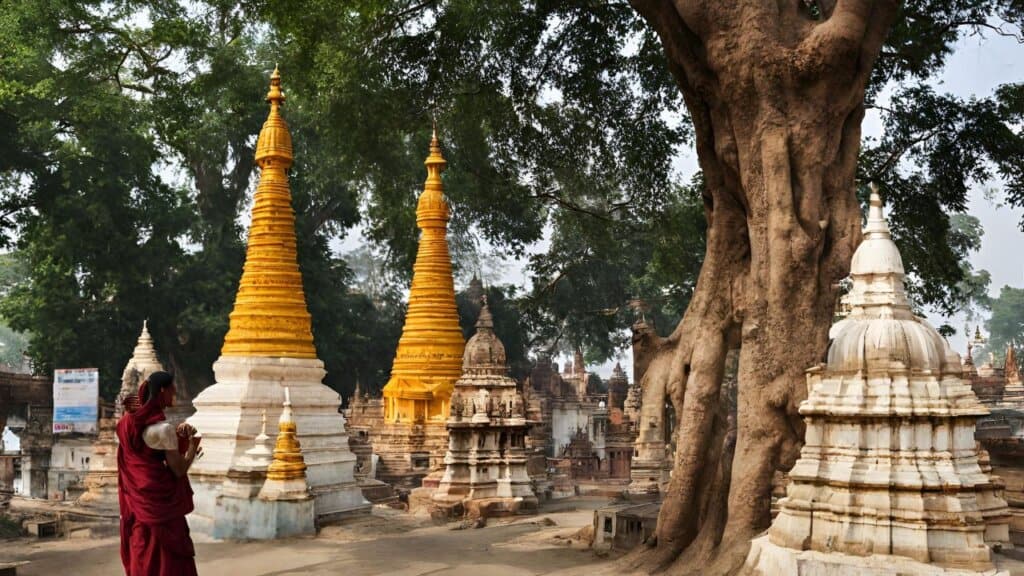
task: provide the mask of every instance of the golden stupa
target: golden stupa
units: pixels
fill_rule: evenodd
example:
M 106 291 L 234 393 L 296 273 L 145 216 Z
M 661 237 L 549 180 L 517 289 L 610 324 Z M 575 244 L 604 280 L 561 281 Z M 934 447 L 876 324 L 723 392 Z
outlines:
M 383 390 L 386 422 L 435 422 L 443 424 L 448 415 L 448 403 L 456 380 L 461 376 L 462 360 L 465 345 L 456 305 L 451 261 L 446 237 L 449 209 L 443 196 L 441 173 L 446 166 L 435 131 L 431 139 L 429 156 L 426 160 L 427 178 L 417 206 L 417 225 L 421 233 L 410 292 L 407 314 L 389 380 Z
M 306 473 L 306 467 L 297 435 L 297 429 L 293 416 L 290 399 L 289 389 L 285 387 L 285 400 L 279 422 L 279 431 L 273 452 L 273 459 L 267 469 L 267 478 L 271 480 L 279 480 L 284 481 L 304 478 Z
M 267 99 L 270 104 L 270 112 L 257 141 L 255 159 L 261 170 L 260 179 L 255 195 L 244 269 L 222 352 L 223 356 L 283 357 L 312 359 L 317 357 L 297 258 L 294 214 L 286 170 L 293 164 L 292 144 L 288 126 L 279 113 L 285 97 L 280 87 L 280 74 L 275 66 Z

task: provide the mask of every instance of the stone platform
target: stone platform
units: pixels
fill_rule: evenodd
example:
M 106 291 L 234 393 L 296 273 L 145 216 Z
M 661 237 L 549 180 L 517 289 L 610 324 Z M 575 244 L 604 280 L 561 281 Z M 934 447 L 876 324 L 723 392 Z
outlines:
M 1009 572 L 996 569 L 981 572 L 940 566 L 918 562 L 906 557 L 885 555 L 856 556 L 833 552 L 827 553 L 810 550 L 801 551 L 778 546 L 770 542 L 767 534 L 753 540 L 746 563 L 740 574 L 746 576 L 1010 576 Z

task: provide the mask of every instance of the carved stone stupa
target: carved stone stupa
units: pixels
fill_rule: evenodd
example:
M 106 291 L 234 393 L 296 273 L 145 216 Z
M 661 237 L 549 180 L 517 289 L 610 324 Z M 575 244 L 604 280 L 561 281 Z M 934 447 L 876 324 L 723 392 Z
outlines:
M 416 487 L 429 472 L 442 470 L 446 439 L 445 422 L 448 415 L 448 404 L 455 381 L 459 380 L 465 343 L 459 322 L 451 263 L 446 236 L 449 209 L 443 195 L 441 173 L 446 165 L 435 131 L 430 144 L 430 154 L 426 160 L 427 178 L 417 206 L 417 225 L 421 231 L 409 297 L 408 309 L 389 380 L 383 390 L 384 406 L 384 425 L 374 434 L 373 447 L 379 458 L 378 478 L 394 486 Z
M 117 446 L 116 429 L 117 421 L 123 410 L 122 400 L 127 396 L 137 394 L 140 385 L 153 373 L 165 370 L 157 356 L 153 342 L 148 329 L 148 323 L 144 322 L 142 329 L 132 356 L 127 363 L 123 372 L 121 385 L 112 415 L 105 415 L 100 419 L 98 436 L 93 448 L 93 454 L 89 461 L 89 469 L 83 480 L 86 490 L 78 499 L 77 504 L 97 510 L 100 514 L 116 517 L 118 513 Z
M 257 141 L 255 157 L 261 173 L 253 204 L 244 269 L 221 356 L 214 365 L 216 383 L 194 398 L 196 412 L 189 420 L 203 436 L 204 455 L 190 470 L 196 505 L 189 524 L 198 531 L 213 534 L 232 533 L 236 524 L 251 522 L 244 506 L 225 506 L 217 500 L 230 476 L 252 473 L 250 459 L 244 457 L 260 430 L 262 412 L 275 419 L 282 410 L 281 400 L 287 385 L 307 469 L 306 476 L 317 519 L 322 522 L 350 512 L 365 511 L 369 508 L 352 476 L 356 458 L 349 449 L 344 419 L 338 412 L 340 396 L 321 382 L 326 374 L 316 352 L 296 252 L 295 224 L 287 173 L 293 161 L 291 137 L 280 111 L 285 99 L 279 73 L 275 68 L 267 98 L 271 109 Z
M 979 450 L 974 439 L 975 419 L 988 413 L 963 379 L 960 358 L 930 324 L 913 314 L 905 292 L 902 260 L 882 213 L 880 197 L 873 193 L 864 238 L 851 264 L 852 289 L 847 297 L 851 314 L 832 327 L 827 363 L 808 370 L 809 397 L 799 408 L 808 428 L 801 456 L 789 474 L 791 480 L 768 535 L 754 540 L 746 566 L 757 574 L 947 574 L 949 569 L 975 573 L 994 573 L 990 547 L 1008 544 L 1007 509 L 997 486 L 979 464 Z
M 120 415 L 123 409 L 122 404 L 124 397 L 138 393 L 139 386 L 152 374 L 159 371 L 164 371 L 164 367 L 157 356 L 153 340 L 148 330 L 148 321 L 144 321 L 143 327 L 132 355 L 125 367 L 122 374 L 122 383 L 118 396 L 115 408 L 116 414 Z
M 445 460 L 445 472 L 433 497 L 434 506 L 449 515 L 489 516 L 531 512 L 536 510 L 538 501 L 532 489 L 527 467 L 526 439 L 529 425 L 526 419 L 524 401 L 509 373 L 504 346 L 493 331 L 493 318 L 485 302 L 476 323 L 477 333 L 467 342 L 463 363 L 463 375 L 455 384 L 448 421 L 449 446 Z

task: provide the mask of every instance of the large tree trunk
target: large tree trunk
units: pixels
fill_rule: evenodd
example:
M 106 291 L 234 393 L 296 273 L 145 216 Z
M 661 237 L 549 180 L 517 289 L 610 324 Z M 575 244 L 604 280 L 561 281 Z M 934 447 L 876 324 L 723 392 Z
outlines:
M 896 11 L 898 0 L 777 1 L 631 0 L 660 37 L 695 127 L 697 152 L 706 182 L 704 196 L 708 226 L 707 254 L 694 296 L 680 325 L 658 348 L 657 357 L 645 377 L 646 385 L 663 386 L 679 414 L 676 461 L 659 520 L 654 546 L 629 558 L 646 573 L 672 567 L 671 573 L 729 574 L 740 567 L 752 536 L 768 527 L 773 471 L 790 468 L 796 459 L 804 430 L 796 408 L 806 396 L 804 370 L 818 362 L 825 350 L 839 280 L 845 277 L 860 235 L 861 218 L 854 183 L 866 80 Z M 740 346 L 737 438 L 734 458 L 722 447 L 727 422 L 719 400 L 726 353 Z

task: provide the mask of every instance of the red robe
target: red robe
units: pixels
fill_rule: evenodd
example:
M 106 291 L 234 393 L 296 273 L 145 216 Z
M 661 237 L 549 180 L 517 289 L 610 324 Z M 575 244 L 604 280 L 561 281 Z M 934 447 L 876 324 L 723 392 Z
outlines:
M 164 420 L 165 416 L 158 400 L 155 396 L 151 401 L 132 412 L 126 412 L 118 423 L 117 430 L 119 445 L 117 454 L 119 487 L 121 554 L 126 576 L 196 576 L 195 554 L 185 516 L 193 510 L 192 492 L 187 475 L 178 479 L 165 463 L 163 451 L 151 449 L 143 441 L 143 432 L 147 426 Z

